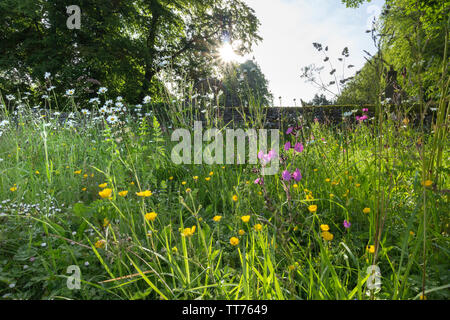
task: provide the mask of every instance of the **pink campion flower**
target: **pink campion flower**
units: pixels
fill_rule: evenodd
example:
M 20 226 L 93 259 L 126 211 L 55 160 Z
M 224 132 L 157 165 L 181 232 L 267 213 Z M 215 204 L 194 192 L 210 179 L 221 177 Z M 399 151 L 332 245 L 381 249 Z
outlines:
M 258 178 L 254 181 L 254 185 L 255 184 L 263 185 L 264 183 L 264 182 L 263 178 Z
M 300 142 L 297 142 L 294 147 L 294 150 L 300 153 L 303 152 L 304 147 L 303 146 Z
M 287 135 L 291 134 L 293 132 L 293 128 L 291 127 L 289 127 L 286 132 Z
M 299 181 L 303 178 L 302 177 L 300 170 L 298 168 L 293 172 L 292 176 L 294 180 L 298 182 Z
M 349 221 L 345 220 L 343 221 L 343 225 L 346 229 L 350 228 L 351 224 Z
M 319 121 L 319 120 L 316 116 L 314 119 L 315 124 L 316 123 L 320 122 Z
M 258 152 L 258 158 L 263 166 L 270 162 L 270 161 L 276 157 L 276 153 L 274 150 L 270 150 L 267 154 L 264 154 L 263 151 Z
M 284 146 L 284 150 L 287 151 L 291 148 L 291 144 L 288 140 L 288 142 L 286 142 Z
M 368 108 L 363 108 L 362 111 L 363 112 L 365 113 L 368 112 Z
M 269 151 L 268 154 L 269 157 L 269 161 L 276 158 L 276 154 L 275 149 L 274 151 L 273 149 Z
M 289 171 L 288 170 L 284 170 L 282 174 L 282 179 L 286 181 L 290 181 L 291 177 L 291 175 Z
M 367 115 L 362 115 L 364 116 L 357 116 L 355 117 L 357 121 L 361 122 L 368 119 Z
M 257 155 L 258 159 L 261 160 L 262 160 L 262 159 L 264 155 L 263 151 L 259 151 Z

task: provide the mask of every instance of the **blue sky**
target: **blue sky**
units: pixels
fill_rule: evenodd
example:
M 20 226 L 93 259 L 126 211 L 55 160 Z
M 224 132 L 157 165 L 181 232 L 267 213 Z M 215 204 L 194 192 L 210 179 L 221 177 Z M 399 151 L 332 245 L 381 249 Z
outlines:
M 259 43 L 248 57 L 255 56 L 257 62 L 269 81 L 269 87 L 274 96 L 274 105 L 278 106 L 280 102 L 278 96 L 282 97 L 282 105 L 287 106 L 295 105 L 292 99 L 296 98 L 298 106 L 300 99 L 309 102 L 318 91 L 315 87 L 305 82 L 300 76 L 302 67 L 310 64 L 323 65 L 323 56 L 314 49 L 312 42 L 318 42 L 329 46 L 330 58 L 333 64 L 338 70 L 342 70 L 342 66 L 337 60 L 345 46 L 348 46 L 350 53 L 347 64 L 354 64 L 355 68 L 346 70 L 345 77 L 350 76 L 365 64 L 363 48 L 371 53 L 375 51 L 370 35 L 366 33 L 367 27 L 373 17 L 381 12 L 385 0 L 373 0 L 356 9 L 345 7 L 340 0 L 243 0 L 254 10 L 261 23 L 260 31 L 263 41 Z M 328 80 L 329 68 L 327 64 L 323 72 L 324 79 Z

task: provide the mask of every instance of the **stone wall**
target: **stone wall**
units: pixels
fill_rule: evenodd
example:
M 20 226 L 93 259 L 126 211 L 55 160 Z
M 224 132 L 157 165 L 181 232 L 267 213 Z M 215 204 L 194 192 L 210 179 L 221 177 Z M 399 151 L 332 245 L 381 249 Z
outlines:
M 264 125 L 265 128 L 279 128 L 281 129 L 298 124 L 300 118 L 303 118 L 306 123 L 314 121 L 316 119 L 321 123 L 332 125 L 336 125 L 341 123 L 344 115 L 354 111 L 348 118 L 350 122 L 356 122 L 355 116 L 363 116 L 362 108 L 366 108 L 369 110 L 366 113 L 369 119 L 375 117 L 375 105 L 367 105 L 359 107 L 353 106 L 331 106 L 316 106 L 294 107 L 273 107 L 263 108 L 261 112 L 266 115 L 266 122 Z M 252 119 L 252 112 L 246 108 L 238 107 L 236 108 L 221 108 L 219 115 L 222 117 L 225 124 L 229 123 L 232 119 L 234 122 L 234 126 L 240 126 L 243 121 L 241 114 L 245 113 L 247 120 Z M 410 112 L 410 119 L 411 124 L 420 125 L 420 118 L 418 110 L 413 111 L 418 108 L 414 108 Z M 425 123 L 427 127 L 431 124 L 435 112 L 429 110 L 425 117 Z M 390 107 L 392 113 L 395 107 Z M 412 113 L 416 116 L 411 117 Z

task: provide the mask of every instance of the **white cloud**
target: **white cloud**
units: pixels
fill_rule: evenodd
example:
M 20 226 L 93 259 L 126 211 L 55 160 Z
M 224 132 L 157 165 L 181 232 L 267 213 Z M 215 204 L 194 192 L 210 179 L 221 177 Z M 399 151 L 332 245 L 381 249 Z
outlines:
M 269 81 L 270 89 L 274 95 L 274 104 L 279 106 L 278 96 L 282 96 L 282 106 L 293 105 L 293 99 L 297 98 L 297 106 L 301 98 L 307 102 L 319 91 L 313 86 L 305 82 L 300 76 L 302 67 L 310 64 L 323 65 L 324 56 L 313 47 L 312 42 L 318 42 L 329 46 L 329 55 L 332 63 L 342 74 L 342 64 L 337 61 L 344 47 L 348 46 L 350 53 L 347 64 L 353 64 L 356 68 L 350 69 L 353 73 L 362 67 L 365 61 L 363 49 L 373 53 L 374 48 L 369 35 L 365 32 L 367 25 L 374 13 L 379 13 L 384 1 L 376 0 L 364 5 L 357 9 L 347 8 L 337 0 L 245 0 L 248 5 L 255 10 L 257 16 L 261 22 L 260 31 L 263 41 L 256 46 L 249 57 L 254 56 Z M 326 66 L 322 74 L 327 75 L 330 70 L 329 65 Z M 345 76 L 350 75 L 347 68 Z M 330 80 L 325 76 L 326 80 Z

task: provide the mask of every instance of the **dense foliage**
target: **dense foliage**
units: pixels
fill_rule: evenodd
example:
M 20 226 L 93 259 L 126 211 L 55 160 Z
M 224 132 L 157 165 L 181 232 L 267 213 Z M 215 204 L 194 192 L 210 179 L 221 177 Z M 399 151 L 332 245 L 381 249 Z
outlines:
M 217 60 L 217 49 L 223 41 L 233 41 L 238 44 L 240 53 L 248 53 L 255 42 L 260 39 L 257 33 L 259 22 L 252 9 L 240 0 L 179 0 L 175 1 L 155 0 L 123 1 L 102 1 L 84 0 L 76 1 L 82 12 L 80 29 L 68 29 L 66 22 L 69 16 L 66 12 L 67 1 L 43 0 L 6 0 L 0 2 L 0 89 L 16 90 L 18 85 L 22 85 L 22 89 L 42 78 L 47 71 L 55 76 L 53 80 L 71 87 L 82 86 L 91 92 L 101 84 L 131 100 L 136 101 L 149 94 L 155 99 L 161 85 L 157 76 L 163 68 L 168 68 L 177 75 L 193 81 L 206 77 L 214 73 Z
M 253 60 L 249 60 L 241 64 L 229 64 L 225 66 L 223 79 L 224 93 L 221 105 L 229 107 L 234 106 L 234 107 L 244 105 L 251 103 L 261 106 L 267 106 L 272 102 L 273 97 L 268 88 L 268 82 L 257 63 Z
M 375 42 L 378 50 L 378 55 L 383 57 L 385 70 L 383 74 L 382 85 L 386 87 L 388 69 L 392 68 L 396 73 L 397 89 L 403 97 L 411 102 L 417 101 L 421 95 L 426 101 L 439 100 L 440 84 L 443 77 L 448 79 L 448 67 L 445 75 L 442 68 L 444 56 L 444 49 L 450 26 L 450 2 L 444 1 L 392 0 L 386 2 L 378 23 L 373 27 L 379 32 Z M 367 103 L 374 104 L 378 98 L 373 95 L 373 83 L 377 82 L 375 69 L 371 64 L 372 58 L 368 57 L 368 61 L 362 69 L 346 87 L 338 99 L 339 103 Z M 357 6 L 364 1 L 343 1 L 349 6 Z

